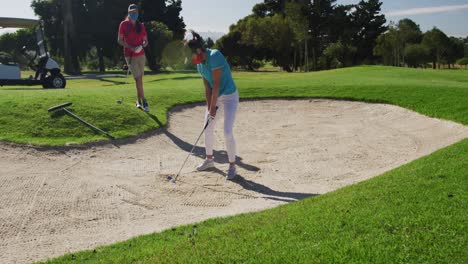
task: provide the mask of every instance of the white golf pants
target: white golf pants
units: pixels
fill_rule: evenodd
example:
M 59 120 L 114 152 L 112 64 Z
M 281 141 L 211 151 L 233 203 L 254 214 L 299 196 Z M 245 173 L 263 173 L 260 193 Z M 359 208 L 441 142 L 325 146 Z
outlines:
M 217 114 L 214 120 L 208 126 L 205 131 L 205 141 L 206 155 L 213 155 L 214 135 L 214 130 L 218 119 L 220 115 L 218 113 L 224 112 L 224 133 L 226 148 L 228 155 L 229 162 L 235 162 L 236 158 L 236 143 L 234 138 L 233 129 L 234 123 L 239 102 L 239 95 L 237 91 L 232 94 L 228 95 L 223 95 L 219 97 L 217 102 L 218 110 Z M 205 116 L 205 125 L 209 114 L 207 109 L 207 113 Z

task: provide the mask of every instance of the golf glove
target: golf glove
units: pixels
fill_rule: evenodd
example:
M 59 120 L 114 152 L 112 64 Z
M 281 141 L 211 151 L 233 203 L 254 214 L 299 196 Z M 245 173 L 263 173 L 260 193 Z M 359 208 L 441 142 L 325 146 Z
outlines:
M 135 47 L 134 50 L 135 53 L 138 53 L 142 51 L 143 47 L 142 45 Z

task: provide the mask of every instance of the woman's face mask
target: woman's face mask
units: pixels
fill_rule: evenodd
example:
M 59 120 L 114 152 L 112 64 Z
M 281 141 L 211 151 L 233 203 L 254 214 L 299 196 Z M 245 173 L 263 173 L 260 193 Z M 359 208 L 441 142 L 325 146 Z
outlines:
M 136 21 L 138 18 L 138 13 L 129 13 L 129 16 L 131 20 Z
M 192 57 L 192 64 L 197 65 L 203 62 L 203 55 L 201 54 L 193 54 Z

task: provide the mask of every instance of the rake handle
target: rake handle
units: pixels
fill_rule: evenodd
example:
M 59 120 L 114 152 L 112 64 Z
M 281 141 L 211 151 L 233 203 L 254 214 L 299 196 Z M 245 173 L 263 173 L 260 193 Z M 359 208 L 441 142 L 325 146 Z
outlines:
M 115 138 L 107 132 L 102 130 L 87 122 L 71 112 L 67 109 L 66 108 L 62 108 L 63 112 L 64 111 L 70 116 L 74 118 L 85 125 L 103 134 L 104 134 L 110 138 L 114 140 Z

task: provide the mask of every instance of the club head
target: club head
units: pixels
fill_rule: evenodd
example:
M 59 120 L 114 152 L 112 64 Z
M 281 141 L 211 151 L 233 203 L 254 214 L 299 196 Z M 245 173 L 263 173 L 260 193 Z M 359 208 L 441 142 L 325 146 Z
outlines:
M 176 181 L 175 177 L 171 176 L 167 176 L 166 179 L 170 182 L 174 184 L 176 183 Z

